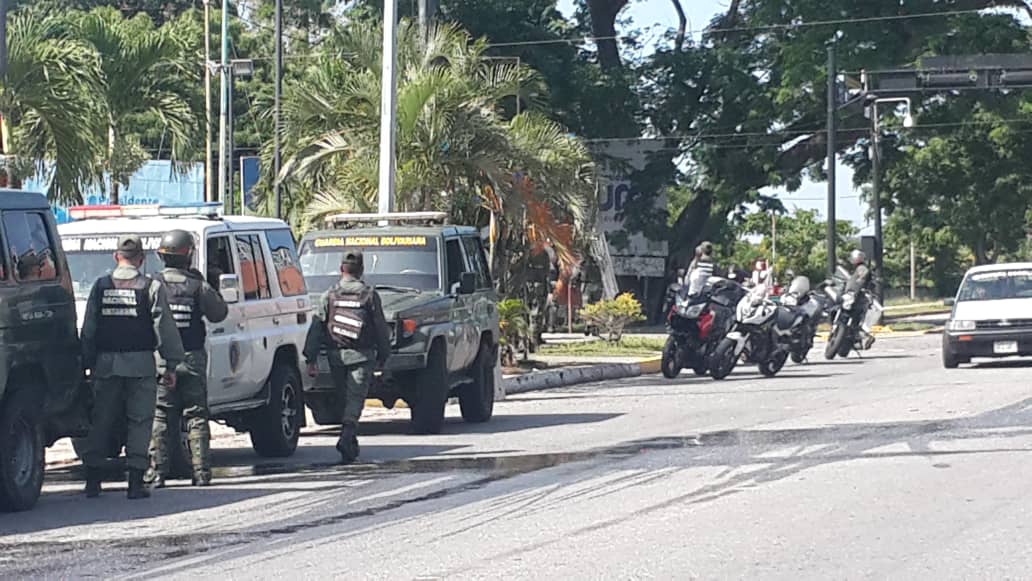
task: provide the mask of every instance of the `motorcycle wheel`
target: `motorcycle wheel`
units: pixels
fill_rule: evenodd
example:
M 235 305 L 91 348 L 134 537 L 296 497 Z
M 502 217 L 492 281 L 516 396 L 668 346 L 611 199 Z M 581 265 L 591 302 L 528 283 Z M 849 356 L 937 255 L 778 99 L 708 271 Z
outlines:
M 723 380 L 733 371 L 737 363 L 738 359 L 735 353 L 735 342 L 730 339 L 723 339 L 717 347 L 713 354 L 710 369 L 710 375 L 715 380 Z
M 788 357 L 788 353 L 784 351 L 776 351 L 773 357 L 760 363 L 758 366 L 761 373 L 767 377 L 774 377 L 783 367 Z
M 709 368 L 705 362 L 700 362 L 695 364 L 692 368 L 693 372 L 698 376 L 705 376 L 709 374 Z
M 794 363 L 801 364 L 805 362 L 809 351 L 809 348 L 805 351 L 794 351 L 789 355 Z
M 825 349 L 825 358 L 832 361 L 836 355 L 840 353 L 846 338 L 847 330 L 846 325 L 840 324 L 834 324 Z
M 661 363 L 661 371 L 664 377 L 668 379 L 673 379 L 677 377 L 681 370 L 678 360 L 678 351 L 676 343 L 673 337 L 668 337 L 662 352 Z

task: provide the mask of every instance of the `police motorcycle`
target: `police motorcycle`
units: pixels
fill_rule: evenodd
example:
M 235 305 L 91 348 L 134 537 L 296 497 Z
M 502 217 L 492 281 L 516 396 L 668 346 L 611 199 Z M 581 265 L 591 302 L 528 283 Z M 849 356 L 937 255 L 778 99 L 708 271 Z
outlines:
M 789 337 L 794 319 L 789 310 L 781 308 L 769 298 L 769 284 L 761 281 L 737 304 L 734 327 L 719 344 L 710 359 L 710 374 L 716 380 L 725 379 L 734 369 L 739 361 L 756 364 L 763 375 L 773 377 L 781 370 L 789 356 Z
M 781 308 L 778 314 L 779 318 L 790 318 L 789 351 L 790 357 L 794 363 L 803 363 L 813 345 L 818 325 L 823 314 L 825 306 L 823 299 L 823 293 L 811 289 L 809 279 L 804 276 L 796 276 L 791 282 L 788 290 L 781 298 L 780 304 Z
M 689 285 L 678 293 L 668 314 L 667 321 L 669 335 L 662 351 L 661 368 L 664 377 L 671 379 L 677 377 L 683 368 L 691 368 L 696 375 L 702 376 L 708 374 L 710 357 L 720 342 L 730 330 L 734 320 L 734 307 L 746 291 L 736 282 L 716 277 L 709 277 L 704 281 L 701 274 L 689 281 Z
M 849 273 L 840 265 L 833 279 L 823 285 L 824 292 L 828 299 L 829 305 L 827 310 L 831 328 L 825 350 L 825 358 L 832 361 L 836 356 L 846 358 L 853 349 L 858 352 L 870 349 L 875 340 L 872 331 L 873 327 L 880 323 L 883 311 L 882 305 L 877 301 L 867 288 L 855 290 L 848 288 Z

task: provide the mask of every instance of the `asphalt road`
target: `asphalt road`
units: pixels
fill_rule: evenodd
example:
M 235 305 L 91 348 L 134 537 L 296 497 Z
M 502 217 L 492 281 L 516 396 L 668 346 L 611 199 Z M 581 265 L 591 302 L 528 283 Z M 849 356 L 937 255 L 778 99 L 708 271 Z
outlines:
M 246 448 L 218 448 L 218 487 L 197 490 L 179 483 L 146 501 L 126 501 L 123 488 L 91 501 L 82 497 L 76 468 L 51 473 L 39 506 L 33 512 L 0 516 L 0 577 L 464 579 L 911 578 L 1024 578 L 1032 568 L 1027 542 L 1032 516 L 1029 492 L 1032 481 L 1032 365 L 1005 362 L 947 372 L 940 367 L 937 337 L 882 340 L 866 358 L 788 367 L 773 380 L 742 368 L 724 383 L 685 375 L 673 382 L 654 376 L 516 396 L 498 406 L 492 423 L 471 427 L 454 418 L 440 437 L 409 436 L 402 414 L 363 425 L 363 465 L 336 467 L 332 430 L 309 430 L 297 455 L 284 463 L 258 462 Z

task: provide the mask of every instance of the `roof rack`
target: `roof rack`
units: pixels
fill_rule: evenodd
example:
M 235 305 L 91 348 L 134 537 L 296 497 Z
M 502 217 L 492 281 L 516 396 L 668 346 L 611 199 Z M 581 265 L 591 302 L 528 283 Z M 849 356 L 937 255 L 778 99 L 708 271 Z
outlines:
M 445 222 L 448 216 L 446 212 L 423 211 L 417 212 L 375 213 L 345 213 L 329 215 L 325 219 L 325 223 L 332 226 L 345 226 L 351 224 L 364 224 L 372 222 L 382 224 L 441 224 Z
M 153 218 L 157 217 L 176 218 L 192 217 L 214 219 L 220 219 L 224 205 L 220 202 L 201 202 L 195 203 L 182 203 L 139 205 L 85 205 L 68 207 L 68 216 L 74 220 L 114 218 Z

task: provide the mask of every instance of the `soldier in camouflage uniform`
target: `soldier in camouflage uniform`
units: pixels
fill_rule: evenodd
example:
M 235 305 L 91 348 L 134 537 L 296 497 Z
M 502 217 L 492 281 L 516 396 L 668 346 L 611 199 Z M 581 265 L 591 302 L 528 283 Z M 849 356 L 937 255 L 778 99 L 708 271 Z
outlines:
M 153 422 L 159 366 L 164 386 L 175 387 L 175 368 L 185 356 L 163 285 L 140 272 L 144 259 L 143 243 L 138 235 L 128 235 L 120 237 L 115 255 L 117 266 L 112 273 L 97 280 L 87 302 L 81 336 L 84 367 L 90 371 L 95 396 L 84 462 L 86 469 L 86 496 L 95 497 L 101 493 L 101 469 L 107 458 L 111 432 L 120 415 L 126 417 L 128 428 L 126 447 L 130 499 L 147 498 L 150 494 L 143 484 L 144 471 L 148 468 L 148 448 Z M 162 361 L 156 361 L 155 351 L 159 354 Z
M 390 337 L 379 296 L 374 289 L 363 281 L 364 261 L 360 251 L 347 251 L 342 261 L 340 282 L 321 296 L 307 336 L 303 354 L 308 365 L 308 374 L 314 377 L 318 373 L 317 360 L 322 348 L 326 350 L 334 385 L 344 401 L 341 436 L 336 446 L 346 464 L 358 458 L 357 425 L 363 410 L 374 366 L 382 367 L 390 353 Z
M 186 352 L 185 360 L 176 368 L 177 381 L 173 390 L 159 385 L 151 445 L 151 464 L 146 480 L 155 488 L 162 488 L 169 471 L 168 445 L 170 437 L 179 438 L 180 417 L 186 420 L 192 467 L 192 482 L 194 486 L 209 486 L 211 479 L 207 393 L 207 353 L 205 349 L 206 326 L 205 319 L 214 324 L 223 321 L 228 316 L 228 307 L 221 296 L 192 265 L 195 243 L 192 235 L 184 230 L 172 230 L 162 237 L 158 253 L 166 267 L 156 278 L 165 284 L 171 309 Z

